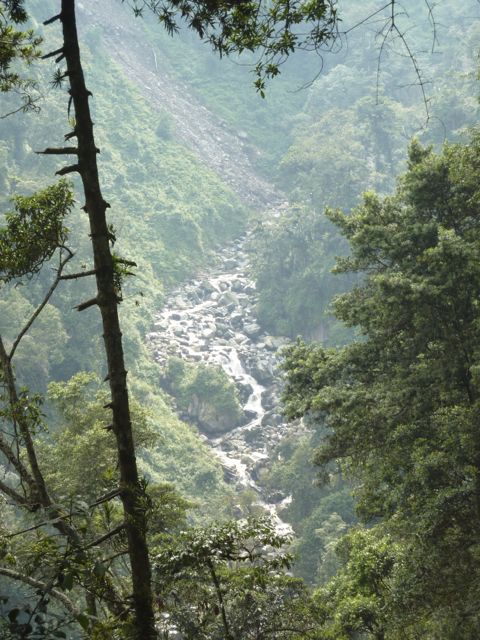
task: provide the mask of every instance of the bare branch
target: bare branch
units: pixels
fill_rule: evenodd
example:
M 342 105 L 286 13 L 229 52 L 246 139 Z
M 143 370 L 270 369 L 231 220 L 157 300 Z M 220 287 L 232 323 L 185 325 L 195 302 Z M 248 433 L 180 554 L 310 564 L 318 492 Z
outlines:
M 71 139 L 72 138 L 77 136 L 77 134 L 76 130 L 74 130 L 64 135 L 65 142 Z
M 39 580 L 30 577 L 13 570 L 2 567 L 0 567 L 0 574 L 14 580 L 19 581 L 43 592 L 49 594 L 63 604 L 64 606 L 75 619 L 80 616 L 81 612 L 67 596 L 62 592 L 54 588 Z
M 56 277 L 42 302 L 37 308 L 28 321 L 15 340 L 8 356 L 9 360 L 11 361 L 20 342 L 23 337 L 28 331 L 51 297 L 59 283 L 60 282 L 63 269 L 69 260 L 73 257 L 73 253 L 69 252 L 67 256 L 62 260 L 61 258 Z
M 56 21 L 61 19 L 62 18 L 62 14 L 60 13 L 51 18 L 44 21 L 43 24 L 45 26 L 49 25 Z
M 23 412 L 18 410 L 20 404 L 11 363 L 11 359 L 7 354 L 2 341 L 0 337 L 0 362 L 3 374 L 3 380 L 9 395 L 9 401 L 15 421 L 18 426 L 25 447 L 32 476 L 35 482 L 35 496 L 43 507 L 49 507 L 53 504 L 47 491 L 44 478 L 39 467 L 27 417 Z
M 64 54 L 63 53 L 64 50 L 62 46 L 61 48 L 60 48 L 42 56 L 42 59 L 47 59 L 51 57 L 58 56 L 60 53 L 63 57 Z
M 0 438 L 0 450 L 8 461 L 15 469 L 19 475 L 21 480 L 27 484 L 33 493 L 35 493 L 36 487 L 35 481 L 21 460 L 19 455 L 14 453 L 12 448 L 5 440 L 2 435 Z M 18 500 L 19 504 L 25 505 L 22 499 Z M 17 499 L 10 494 L 9 494 L 12 498 Z M 6 490 L 5 493 L 9 493 Z
M 86 550 L 99 545 L 112 537 L 116 535 L 125 529 L 125 525 L 126 524 L 122 523 L 105 534 L 101 536 L 84 547 L 84 550 Z
M 57 171 L 55 175 L 59 175 L 61 176 L 74 172 L 79 172 L 80 169 L 78 164 L 74 164 L 76 165 L 71 165 L 63 168 Z
M 69 274 L 61 275 L 60 280 L 65 280 L 76 279 L 84 277 L 96 275 L 97 271 L 96 269 L 93 269 L 85 271 L 71 274 Z
M 97 500 L 89 505 L 90 509 L 95 507 L 116 497 L 120 496 L 121 492 L 121 488 L 116 488 L 97 499 Z
M 73 154 L 78 155 L 78 148 L 74 147 L 65 147 L 63 148 L 47 148 L 44 150 L 35 152 L 36 154 L 41 155 L 61 155 L 66 154 L 64 155 Z
M 6 495 L 12 499 L 17 505 L 25 507 L 29 510 L 33 511 L 35 508 L 27 498 L 18 492 L 2 481 L 0 479 L 0 490 Z
M 98 305 L 98 300 L 96 297 L 89 300 L 74 307 L 75 308 L 79 311 L 82 311 L 92 306 L 97 305 Z

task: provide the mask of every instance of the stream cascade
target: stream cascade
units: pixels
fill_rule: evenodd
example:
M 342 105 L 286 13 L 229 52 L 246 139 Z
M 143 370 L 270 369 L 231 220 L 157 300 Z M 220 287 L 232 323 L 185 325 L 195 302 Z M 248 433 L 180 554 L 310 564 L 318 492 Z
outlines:
M 272 516 L 278 531 L 289 533 L 292 528 L 282 521 L 279 515 L 289 501 L 289 496 L 269 493 L 261 486 L 261 472 L 269 463 L 272 451 L 281 439 L 299 426 L 285 421 L 279 411 L 280 392 L 279 351 L 289 341 L 285 338 L 266 334 L 258 324 L 255 313 L 256 296 L 255 285 L 249 274 L 248 257 L 245 249 L 246 237 L 241 237 L 220 251 L 216 266 L 208 272 L 186 282 L 170 292 L 162 309 L 157 313 L 153 329 L 146 337 L 154 359 L 163 366 L 171 356 L 179 357 L 188 362 L 220 365 L 237 387 L 244 412 L 244 422 L 239 426 L 201 425 L 200 432 L 221 462 L 226 480 L 234 485 L 239 492 L 246 489 L 252 490 L 257 496 L 255 503 Z

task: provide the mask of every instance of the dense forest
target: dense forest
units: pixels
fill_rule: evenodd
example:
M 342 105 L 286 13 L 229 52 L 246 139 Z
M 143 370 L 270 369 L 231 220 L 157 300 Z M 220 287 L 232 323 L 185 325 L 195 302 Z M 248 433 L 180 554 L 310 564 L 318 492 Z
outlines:
M 478 86 L 479 5 L 475 0 L 331 2 L 327 0 L 0 0 L 0 637 L 6 639 L 139 640 L 476 640 L 480 633 L 480 439 L 479 435 L 480 153 Z

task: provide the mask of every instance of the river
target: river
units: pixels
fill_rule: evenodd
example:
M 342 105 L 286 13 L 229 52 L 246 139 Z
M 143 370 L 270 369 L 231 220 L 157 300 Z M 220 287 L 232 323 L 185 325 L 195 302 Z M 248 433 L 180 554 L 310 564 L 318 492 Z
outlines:
M 285 422 L 279 412 L 279 349 L 288 342 L 286 338 L 270 336 L 261 330 L 255 315 L 256 291 L 250 276 L 244 238 L 240 238 L 222 250 L 219 254 L 216 266 L 208 272 L 183 284 L 170 293 L 162 309 L 157 313 L 154 327 L 147 337 L 150 349 L 156 361 L 162 365 L 173 355 L 187 361 L 221 366 L 237 387 L 245 414 L 244 424 L 233 428 L 223 427 L 220 431 L 205 424 L 201 434 L 209 443 L 225 470 L 225 478 L 239 490 L 250 489 L 257 495 L 256 503 L 272 516 L 279 531 L 290 532 L 290 527 L 278 516 L 290 497 L 272 499 L 261 483 L 261 472 L 269 463 L 272 451 L 282 438 L 297 427 Z

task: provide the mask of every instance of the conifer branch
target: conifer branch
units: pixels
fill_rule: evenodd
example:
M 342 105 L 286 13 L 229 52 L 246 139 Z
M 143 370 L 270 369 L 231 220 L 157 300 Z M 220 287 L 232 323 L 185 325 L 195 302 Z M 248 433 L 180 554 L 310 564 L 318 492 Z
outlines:
M 64 280 L 76 279 L 84 277 L 96 275 L 98 270 L 94 269 L 90 270 L 76 273 L 62 275 L 59 279 Z
M 35 153 L 39 155 L 52 155 L 73 154 L 78 155 L 78 147 L 64 147 L 62 148 L 47 148 L 42 151 L 36 151 Z
M 46 26 L 51 24 L 58 20 L 61 20 L 62 18 L 62 14 L 60 13 L 48 19 L 43 22 L 43 25 Z
M 45 54 L 40 58 L 45 59 L 47 59 L 51 57 L 57 56 L 60 54 L 61 54 L 63 58 L 64 54 L 64 48 L 62 47 L 49 53 Z
M 90 307 L 96 305 L 98 305 L 98 301 L 97 297 L 95 297 L 74 307 L 76 310 L 81 311 L 85 310 Z
M 64 175 L 74 172 L 79 172 L 80 168 L 78 164 L 74 164 L 76 165 L 71 165 L 63 168 L 57 171 L 55 175 L 63 176 Z

